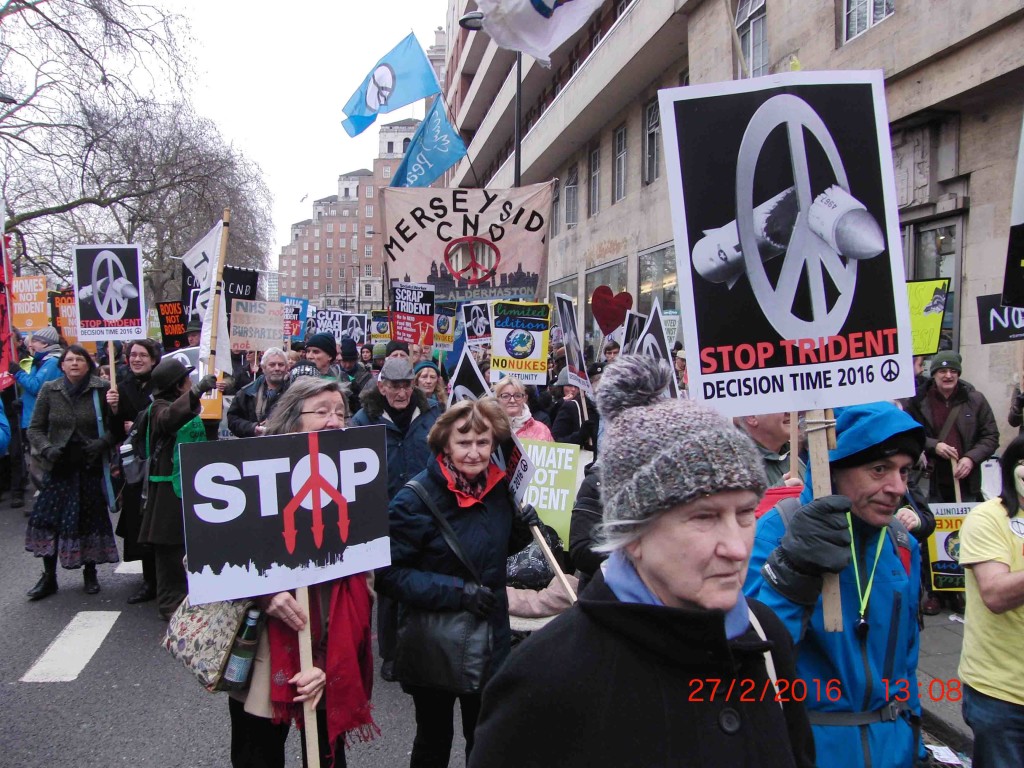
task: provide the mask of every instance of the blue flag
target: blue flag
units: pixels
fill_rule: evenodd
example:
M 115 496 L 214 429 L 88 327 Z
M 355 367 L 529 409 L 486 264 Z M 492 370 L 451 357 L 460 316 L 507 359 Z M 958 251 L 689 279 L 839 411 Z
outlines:
M 413 136 L 401 164 L 394 175 L 391 187 L 427 187 L 467 154 L 467 149 L 459 134 L 450 123 L 446 115 L 442 98 L 438 97 Z
M 377 63 L 345 105 L 344 110 L 346 117 L 342 124 L 349 136 L 354 137 L 373 124 L 378 113 L 386 113 L 433 94 L 440 93 L 440 88 L 436 76 L 426 56 L 414 35 L 412 32 Z

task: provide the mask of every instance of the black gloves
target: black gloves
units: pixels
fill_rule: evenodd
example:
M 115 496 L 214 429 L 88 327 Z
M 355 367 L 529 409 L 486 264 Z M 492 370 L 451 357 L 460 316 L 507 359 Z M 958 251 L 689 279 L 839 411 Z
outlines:
M 11 375 L 15 375 L 23 370 L 20 365 L 17 361 L 12 361 L 9 365 L 8 371 Z
M 90 439 L 85 445 L 84 452 L 89 463 L 93 464 L 99 461 L 103 456 L 108 447 L 106 441 L 101 438 Z
M 515 516 L 519 522 L 528 527 L 536 526 L 543 531 L 543 523 L 535 509 L 531 504 L 525 504 L 517 508 Z
M 215 376 L 209 373 L 192 386 L 191 392 L 198 397 L 211 391 L 216 387 L 217 381 Z
M 834 495 L 815 500 L 797 510 L 790 520 L 780 544 L 770 555 L 762 568 L 762 575 L 780 594 L 797 603 L 812 605 L 816 602 L 822 586 L 822 573 L 839 573 L 848 566 L 851 558 L 849 529 L 846 514 L 851 508 L 851 501 L 843 496 Z
M 471 582 L 467 582 L 464 586 L 460 601 L 461 608 L 481 618 L 487 618 L 495 609 L 498 603 L 497 598 L 490 588 Z

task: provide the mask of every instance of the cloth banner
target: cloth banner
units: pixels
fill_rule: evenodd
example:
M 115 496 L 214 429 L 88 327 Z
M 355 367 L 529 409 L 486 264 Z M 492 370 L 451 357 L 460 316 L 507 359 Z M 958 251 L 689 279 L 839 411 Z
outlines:
M 12 307 L 11 312 L 12 323 L 14 327 L 23 332 L 31 332 L 49 325 L 49 315 L 47 299 L 47 278 L 43 276 L 26 276 L 22 277 L 12 277 L 10 294 Z
M 414 134 L 401 164 L 393 175 L 391 187 L 427 187 L 467 154 L 467 149 L 460 135 L 450 123 L 445 112 L 445 104 L 442 96 L 435 99 L 433 104 Z
M 387 113 L 441 91 L 434 70 L 414 34 L 410 32 L 398 45 L 377 62 L 343 108 L 346 119 L 341 123 L 350 137 L 355 137 L 375 122 L 378 113 Z
M 938 351 L 940 342 L 947 297 L 950 281 L 947 277 L 943 279 L 907 281 L 908 304 L 912 331 L 914 355 L 932 355 Z
M 478 0 L 477 5 L 484 15 L 483 29 L 497 46 L 508 49 L 520 51 L 533 57 L 545 68 L 550 67 L 550 55 L 584 26 L 591 16 L 600 9 L 604 0 Z
M 233 349 L 248 352 L 263 352 L 272 347 L 280 347 L 284 336 L 284 327 L 283 314 L 284 304 L 280 302 L 254 301 L 235 299 L 230 334 L 230 341 Z
M 526 384 L 547 385 L 550 320 L 550 307 L 547 303 L 497 302 L 492 303 L 492 333 L 490 375 L 493 384 L 504 376 L 511 375 L 517 377 Z
M 400 282 L 395 281 L 392 289 L 391 316 L 394 340 L 426 346 L 431 346 L 433 342 L 435 286 L 427 284 Z
M 453 304 L 436 304 L 435 309 L 435 314 L 433 338 L 434 349 L 441 351 L 452 351 L 454 347 L 457 324 L 456 315 L 457 306 Z
M 170 302 L 157 302 L 157 309 L 160 322 L 160 331 L 165 352 L 184 348 L 188 346 L 186 329 L 187 325 L 184 305 L 179 300 Z
M 78 303 L 78 336 L 81 341 L 125 340 L 145 337 L 147 329 L 147 317 L 142 279 L 143 271 L 141 247 L 130 244 L 75 245 L 72 250 L 73 283 Z
M 232 440 L 230 452 L 216 442 L 181 444 L 180 448 L 183 508 L 189 599 L 194 604 L 274 593 L 328 581 L 390 564 L 385 427 L 366 427 Z
M 479 299 L 540 299 L 545 282 L 548 218 L 551 207 L 553 181 L 511 189 L 386 188 L 382 192 L 384 203 L 384 251 L 389 259 L 389 273 L 410 282 L 428 283 L 435 286 L 437 301 L 461 302 Z
M 197 317 L 201 320 L 206 318 L 208 306 L 212 299 L 216 266 L 223 232 L 223 221 L 218 221 L 216 225 L 182 257 L 182 275 L 181 300 L 186 310 L 186 323 Z

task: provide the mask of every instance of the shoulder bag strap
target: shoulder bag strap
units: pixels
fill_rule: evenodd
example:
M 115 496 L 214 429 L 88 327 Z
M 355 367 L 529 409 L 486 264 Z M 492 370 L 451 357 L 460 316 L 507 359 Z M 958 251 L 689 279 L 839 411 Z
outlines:
M 962 408 L 963 403 L 959 403 L 951 409 L 941 429 L 936 438 L 937 442 L 944 442 L 955 423 L 959 413 Z
M 455 533 L 432 499 L 428 495 L 425 489 L 418 481 L 410 480 L 406 484 L 426 505 L 436 520 L 444 538 L 449 547 L 470 573 L 477 584 L 481 584 L 482 582 L 476 568 L 464 553 Z
M 104 491 L 110 510 L 116 510 L 116 501 L 111 480 L 110 459 L 108 452 L 104 451 L 102 455 L 102 460 L 104 483 Z M 105 437 L 105 432 L 103 424 L 101 408 L 98 389 L 93 388 L 93 400 L 96 416 L 98 435 L 101 439 Z
M 772 655 L 770 649 L 764 651 L 763 655 L 767 672 L 778 697 L 779 689 L 776 671 Z M 748 613 L 750 622 L 755 631 L 762 641 L 768 642 L 767 636 L 760 622 L 757 618 L 753 610 L 748 606 Z

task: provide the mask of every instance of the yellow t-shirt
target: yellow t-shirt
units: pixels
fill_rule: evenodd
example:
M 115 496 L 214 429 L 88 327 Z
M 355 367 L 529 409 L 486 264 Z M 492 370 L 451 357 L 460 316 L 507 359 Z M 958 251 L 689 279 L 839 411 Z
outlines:
M 996 498 L 978 505 L 968 513 L 960 532 L 960 563 L 965 566 L 966 586 L 966 606 L 964 639 L 959 668 L 961 680 L 985 695 L 1024 706 L 1024 656 L 1021 652 L 1021 640 L 1024 636 L 1024 606 L 999 614 L 992 613 L 984 604 L 972 569 L 968 565 L 991 561 L 1007 564 L 1011 572 L 1024 571 L 1024 515 L 1020 513 L 1011 520 L 1000 499 Z

